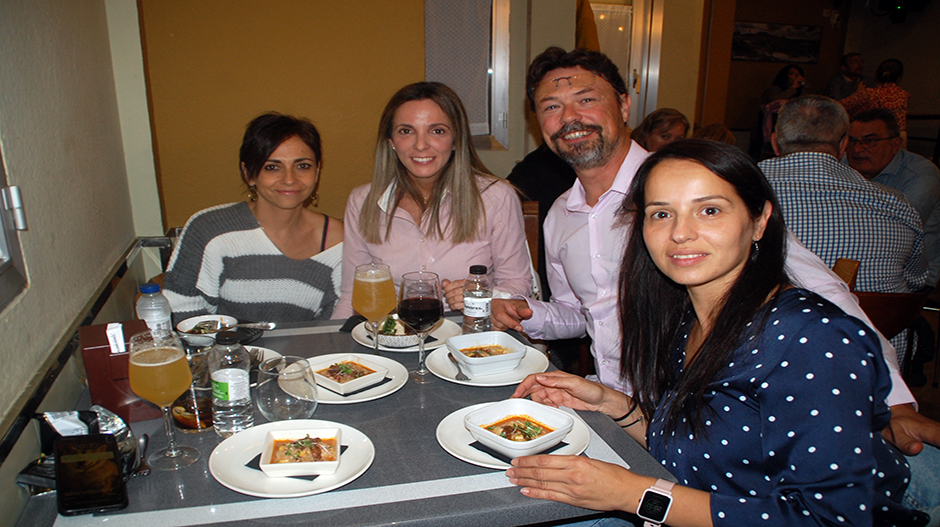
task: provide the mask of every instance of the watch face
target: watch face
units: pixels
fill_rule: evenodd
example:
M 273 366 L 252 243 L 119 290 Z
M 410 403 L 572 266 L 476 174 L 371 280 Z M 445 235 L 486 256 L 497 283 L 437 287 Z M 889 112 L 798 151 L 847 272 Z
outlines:
M 668 496 L 657 493 L 651 490 L 647 490 L 644 494 L 638 509 L 637 515 L 647 520 L 657 523 L 662 523 L 665 519 L 667 513 L 671 504 L 672 498 Z

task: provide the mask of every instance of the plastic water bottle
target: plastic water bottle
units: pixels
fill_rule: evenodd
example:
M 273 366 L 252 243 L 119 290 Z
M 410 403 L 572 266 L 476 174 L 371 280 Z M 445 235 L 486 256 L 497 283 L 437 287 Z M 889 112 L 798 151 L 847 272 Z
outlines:
M 462 333 L 467 334 L 488 331 L 492 330 L 491 314 L 492 289 L 487 273 L 487 267 L 483 265 L 472 265 L 470 269 L 470 273 L 464 283 L 463 299 L 464 303 Z
M 212 406 L 213 426 L 217 434 L 225 439 L 237 432 L 253 426 L 253 412 L 249 382 L 250 355 L 238 342 L 239 337 L 236 332 L 227 331 L 216 334 L 216 343 L 210 351 L 209 362 L 213 401 Z
M 171 330 L 171 310 L 170 305 L 166 297 L 161 293 L 161 289 L 159 285 L 154 283 L 147 283 L 140 286 L 140 291 L 143 295 L 137 300 L 136 307 L 136 313 L 138 318 L 144 320 L 151 331 L 167 331 Z

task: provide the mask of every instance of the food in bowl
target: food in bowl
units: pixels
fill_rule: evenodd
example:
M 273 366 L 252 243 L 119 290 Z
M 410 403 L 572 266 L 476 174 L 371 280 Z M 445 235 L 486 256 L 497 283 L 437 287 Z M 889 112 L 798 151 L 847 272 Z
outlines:
M 461 349 L 460 352 L 471 358 L 477 358 L 488 357 L 510 353 L 510 350 L 505 347 L 497 345 L 486 345 L 482 346 L 478 346 L 469 348 Z
M 468 375 L 475 377 L 506 372 L 517 368 L 527 352 L 526 346 L 506 333 L 498 331 L 485 332 L 468 334 L 452 337 L 447 340 L 446 345 L 454 358 L 464 368 Z
M 554 429 L 545 425 L 526 415 L 513 415 L 489 425 L 483 425 L 483 428 L 501 437 L 511 441 L 522 442 L 533 440 L 539 437 L 554 431 Z
M 282 477 L 333 474 L 338 468 L 341 461 L 341 447 L 342 443 L 341 430 L 337 428 L 271 430 L 267 432 L 259 464 L 259 468 L 269 477 Z
M 239 323 L 237 318 L 225 315 L 202 315 L 185 319 L 177 324 L 176 329 L 185 336 L 206 336 L 213 337 L 217 332 L 214 328 L 218 325 L 224 327 L 229 327 Z
M 567 412 L 526 399 L 509 399 L 476 409 L 466 414 L 464 418 L 464 426 L 475 440 L 509 458 L 536 454 L 557 445 L 571 430 L 574 425 L 574 418 Z M 519 431 L 522 437 L 531 436 L 523 440 L 516 440 L 512 438 L 516 433 L 509 433 L 510 437 L 506 437 L 487 428 L 504 424 L 511 426 L 509 420 L 520 417 L 534 425 L 544 427 L 543 434 L 532 431 Z
M 339 383 L 345 383 L 376 372 L 376 371 L 357 362 L 351 361 L 343 361 L 345 362 L 336 363 L 318 371 L 316 373 L 322 376 L 327 377 Z
M 379 327 L 378 343 L 383 346 L 393 348 L 402 348 L 416 346 L 418 345 L 419 337 L 414 331 L 399 320 L 397 314 L 387 317 L 384 323 Z
M 274 440 L 270 463 L 289 463 L 323 461 L 336 461 L 338 446 L 335 437 L 329 438 L 312 437 L 307 433 L 303 438 L 294 440 L 290 439 Z
M 382 382 L 388 374 L 388 369 L 359 356 L 351 355 L 332 356 L 328 359 L 317 362 L 316 357 L 309 359 L 310 369 L 314 375 L 317 385 L 344 396 Z M 346 380 L 338 380 L 329 374 L 329 370 L 333 367 L 346 363 L 353 363 L 363 369 L 358 376 L 339 374 L 340 378 Z M 337 370 L 346 370 L 345 365 L 337 368 Z M 366 373 L 365 370 L 372 370 Z

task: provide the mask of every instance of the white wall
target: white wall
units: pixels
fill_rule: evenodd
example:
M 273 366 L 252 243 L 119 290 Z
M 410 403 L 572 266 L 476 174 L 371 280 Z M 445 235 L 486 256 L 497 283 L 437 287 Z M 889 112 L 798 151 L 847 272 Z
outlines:
M 0 4 L 0 139 L 9 183 L 21 187 L 29 229 L 19 235 L 29 281 L 28 289 L 0 314 L 0 415 L 6 420 L 20 395 L 33 392 L 27 384 L 38 373 L 110 269 L 135 237 L 112 69 L 104 0 L 3 0 Z M 3 472 L 14 465 L 25 466 L 29 459 L 9 458 Z M 0 502 L 0 514 L 8 520 L 17 516 Z M 4 496 L 15 491 L 2 482 Z

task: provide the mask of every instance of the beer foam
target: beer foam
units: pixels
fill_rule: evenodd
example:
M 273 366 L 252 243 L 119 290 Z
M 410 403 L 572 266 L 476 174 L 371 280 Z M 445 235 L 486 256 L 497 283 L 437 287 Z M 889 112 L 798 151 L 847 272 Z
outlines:
M 181 350 L 174 348 L 165 348 L 155 348 L 146 350 L 132 355 L 130 361 L 139 366 L 159 366 L 171 363 L 185 356 Z

